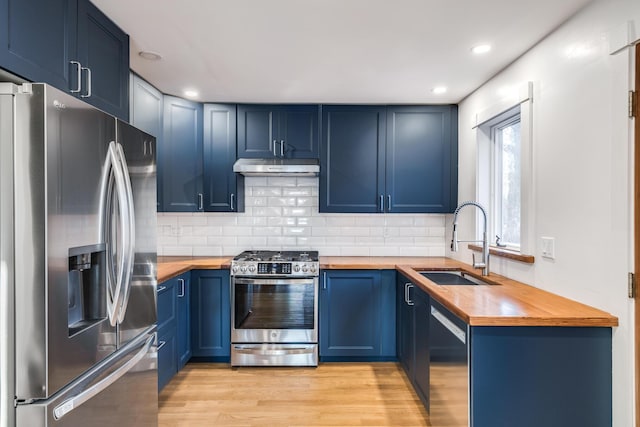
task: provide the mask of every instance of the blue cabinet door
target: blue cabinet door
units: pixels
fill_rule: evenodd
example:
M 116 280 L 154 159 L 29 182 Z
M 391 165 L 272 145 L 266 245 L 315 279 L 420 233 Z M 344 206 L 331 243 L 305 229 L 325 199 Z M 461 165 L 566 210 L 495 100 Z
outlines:
M 192 356 L 197 357 L 203 357 L 226 361 L 230 356 L 230 279 L 228 270 L 199 270 L 192 273 L 192 317 Z
M 170 380 L 174 376 L 178 369 L 177 330 L 178 316 L 177 293 L 178 295 L 177 279 L 171 279 L 158 285 L 156 302 L 157 306 L 158 342 L 158 387 L 160 391 Z
M 410 289 L 411 282 L 402 275 L 398 275 L 397 284 L 397 293 L 396 297 L 397 301 L 397 353 L 398 359 L 405 371 L 409 380 L 413 382 L 414 378 L 414 367 L 415 363 L 413 338 L 414 334 L 413 309 L 410 293 Z
M 238 105 L 238 141 L 237 152 L 239 158 L 318 158 L 318 131 L 319 107 L 315 105 L 269 105 L 253 104 L 253 105 Z
M 369 213 L 381 212 L 384 208 L 384 147 L 386 123 L 385 108 L 376 106 L 323 106 L 322 119 L 322 146 L 320 152 L 321 162 L 319 211 L 324 212 Z
M 244 212 L 244 177 L 233 172 L 233 165 L 236 160 L 236 104 L 204 104 L 204 141 L 203 145 L 204 153 L 204 210 L 214 212 Z
M 429 296 L 404 276 L 398 274 L 397 285 L 397 317 L 398 327 L 397 338 L 398 358 L 415 390 L 424 405 L 428 408 L 429 392 Z
M 276 137 L 277 139 L 277 114 L 276 107 L 271 105 L 238 105 L 237 116 L 238 124 L 237 133 L 237 154 L 239 158 L 266 158 L 275 157 L 278 151 Z
M 365 270 L 336 270 L 323 272 L 323 283 L 320 295 L 320 355 L 327 360 L 331 358 L 395 358 L 395 272 L 385 272 Z
M 30 81 L 46 82 L 65 91 L 74 88 L 76 81 L 75 69 L 70 62 L 76 59 L 77 0 L 0 0 L 0 66 Z
M 77 44 L 78 52 L 78 61 L 89 70 L 82 75 L 84 82 L 83 87 L 86 88 L 80 96 L 91 104 L 125 121 L 129 120 L 129 37 L 114 23 L 88 0 L 78 0 L 78 40 Z
M 191 344 L 191 319 L 190 279 L 190 273 L 181 274 L 176 280 L 177 296 L 177 325 L 176 329 L 177 341 L 177 370 L 179 371 L 188 362 L 192 355 Z
M 441 213 L 452 212 L 457 202 L 457 106 L 403 106 L 387 107 L 387 125 L 385 165 L 386 175 L 385 187 L 387 200 L 385 208 L 388 212 L 405 213 Z
M 278 122 L 278 137 L 279 143 L 277 148 L 280 149 L 280 157 L 287 158 L 313 158 L 317 159 L 319 155 L 319 107 L 316 105 L 296 105 L 294 106 L 283 106 L 279 109 Z
M 148 133 L 156 138 L 155 144 L 144 148 L 151 150 L 151 154 L 156 156 L 157 163 L 161 163 L 158 153 L 157 147 L 162 146 L 163 126 L 163 94 L 153 86 L 135 74 L 131 74 L 130 85 L 130 123 L 136 127 Z M 157 210 L 161 210 L 162 202 L 162 173 L 165 168 L 157 168 Z
M 202 104 L 192 102 L 176 97 L 164 96 L 164 129 L 162 143 L 158 148 L 160 162 L 157 167 L 163 170 L 161 175 L 163 195 L 163 212 L 188 212 L 203 211 L 204 203 L 202 187 Z
M 413 334 L 412 338 L 413 344 L 413 380 L 414 388 L 419 397 L 428 410 L 429 407 L 429 395 L 430 377 L 429 373 L 430 365 L 430 358 L 429 317 L 430 315 L 429 296 L 415 285 L 410 291 L 413 304 Z

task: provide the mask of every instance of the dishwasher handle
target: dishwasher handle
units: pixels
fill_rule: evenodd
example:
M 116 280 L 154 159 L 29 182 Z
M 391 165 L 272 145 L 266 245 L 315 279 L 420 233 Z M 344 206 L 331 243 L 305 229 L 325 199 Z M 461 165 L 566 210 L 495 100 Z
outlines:
M 430 306 L 430 310 L 432 317 L 438 321 L 443 326 L 449 331 L 459 340 L 464 344 L 466 344 L 466 332 L 459 327 L 448 318 L 441 312 L 433 306 Z

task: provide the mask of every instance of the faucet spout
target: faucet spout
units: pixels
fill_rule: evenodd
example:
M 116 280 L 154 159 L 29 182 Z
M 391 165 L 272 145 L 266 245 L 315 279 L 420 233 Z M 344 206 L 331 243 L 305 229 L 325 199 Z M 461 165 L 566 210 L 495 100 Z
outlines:
M 460 242 L 457 237 L 457 220 L 460 210 L 467 206 L 474 206 L 482 212 L 483 216 L 483 225 L 482 248 L 482 262 L 477 262 L 475 258 L 475 254 L 473 254 L 473 268 L 482 268 L 482 275 L 485 276 L 489 274 L 489 249 L 487 235 L 487 213 L 483 206 L 476 202 L 472 201 L 466 201 L 459 205 L 454 212 L 451 250 L 455 253 L 458 249 L 458 243 Z

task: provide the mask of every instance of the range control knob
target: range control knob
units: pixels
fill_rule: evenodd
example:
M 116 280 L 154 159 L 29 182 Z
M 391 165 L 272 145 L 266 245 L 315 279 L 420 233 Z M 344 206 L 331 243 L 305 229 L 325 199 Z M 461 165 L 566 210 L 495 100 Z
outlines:
M 295 264 L 293 268 L 294 272 L 299 272 L 300 270 L 300 266 L 297 264 Z
M 240 268 L 240 270 L 242 273 L 246 273 L 247 269 L 246 265 L 242 265 Z
M 316 271 L 316 265 L 314 264 L 313 263 L 310 267 L 310 271 L 313 273 L 317 272 Z
M 239 266 L 237 265 L 233 265 L 232 269 L 234 273 L 237 273 L 239 269 Z
M 251 272 L 252 273 L 256 271 L 256 266 L 253 264 L 251 264 L 248 268 L 249 272 Z
M 308 267 L 305 263 L 304 265 L 303 263 L 302 270 L 304 273 L 308 272 Z

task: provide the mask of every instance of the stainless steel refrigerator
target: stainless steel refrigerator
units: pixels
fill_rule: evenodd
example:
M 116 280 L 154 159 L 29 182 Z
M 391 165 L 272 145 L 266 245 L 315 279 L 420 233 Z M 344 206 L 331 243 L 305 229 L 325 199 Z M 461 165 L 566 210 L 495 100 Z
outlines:
M 48 85 L 0 83 L 0 427 L 83 426 L 157 426 L 156 256 L 156 175 L 154 138 Z

